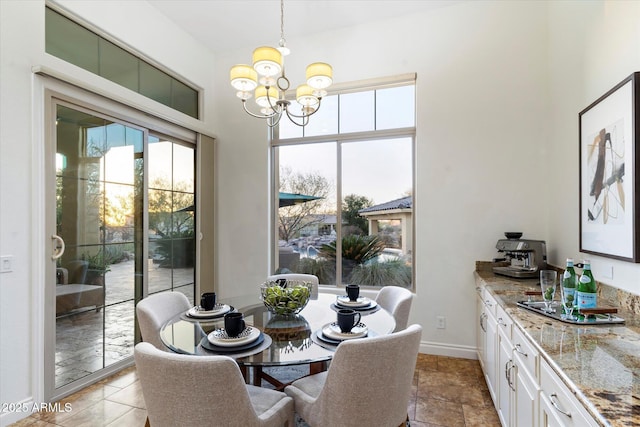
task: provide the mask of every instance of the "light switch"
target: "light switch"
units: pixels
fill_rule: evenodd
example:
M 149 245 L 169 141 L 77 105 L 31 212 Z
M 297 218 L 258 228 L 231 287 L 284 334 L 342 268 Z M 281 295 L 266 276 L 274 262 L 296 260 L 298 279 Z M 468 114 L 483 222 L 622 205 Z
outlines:
M 13 255 L 8 255 L 6 256 L 0 256 L 0 273 L 5 273 L 12 272 L 13 259 Z

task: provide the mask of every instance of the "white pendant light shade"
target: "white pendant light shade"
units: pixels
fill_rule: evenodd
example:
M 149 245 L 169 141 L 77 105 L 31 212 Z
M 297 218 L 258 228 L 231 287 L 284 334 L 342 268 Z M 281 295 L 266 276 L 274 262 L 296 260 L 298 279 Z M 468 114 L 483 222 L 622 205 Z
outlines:
M 326 63 L 318 62 L 309 65 L 306 70 L 307 84 L 314 89 L 324 89 L 328 87 L 332 84 L 332 66 Z
M 230 71 L 230 83 L 236 90 L 245 92 L 249 92 L 254 90 L 257 86 L 257 73 L 251 66 L 243 64 L 239 64 L 232 67 Z
M 298 103 L 305 107 L 309 107 L 314 106 L 318 104 L 318 98 L 314 94 L 314 89 L 311 87 L 303 84 L 297 87 L 296 93 L 296 99 Z
M 270 47 L 259 47 L 254 50 L 253 55 L 253 67 L 259 75 L 268 77 L 276 75 L 280 73 L 282 69 L 282 54 L 277 49 Z
M 255 102 L 261 107 L 266 108 L 270 108 L 270 105 L 274 106 L 278 99 L 278 91 L 276 88 L 272 87 L 269 88 L 268 93 L 266 87 L 262 86 L 258 86 L 255 91 Z

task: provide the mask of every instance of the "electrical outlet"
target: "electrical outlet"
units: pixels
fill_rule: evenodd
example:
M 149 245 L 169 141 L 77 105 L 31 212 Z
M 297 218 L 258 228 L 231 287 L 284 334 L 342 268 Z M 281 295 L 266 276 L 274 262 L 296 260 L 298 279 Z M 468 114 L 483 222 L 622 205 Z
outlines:
M 0 273 L 5 273 L 12 272 L 13 257 L 12 255 L 8 255 L 6 256 L 0 256 Z
M 609 264 L 605 264 L 602 268 L 602 278 L 607 279 L 613 279 L 613 272 L 614 268 L 613 265 Z
M 437 329 L 445 329 L 446 327 L 446 318 L 443 316 L 438 316 L 436 317 L 437 325 Z

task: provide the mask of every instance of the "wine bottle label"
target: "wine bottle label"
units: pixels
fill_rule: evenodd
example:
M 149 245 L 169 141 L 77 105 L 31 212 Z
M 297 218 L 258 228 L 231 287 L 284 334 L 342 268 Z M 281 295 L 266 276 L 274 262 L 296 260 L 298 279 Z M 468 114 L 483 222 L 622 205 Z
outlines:
M 598 294 L 593 293 L 589 293 L 577 291 L 576 296 L 578 309 L 585 308 L 597 308 L 596 301 L 596 295 Z

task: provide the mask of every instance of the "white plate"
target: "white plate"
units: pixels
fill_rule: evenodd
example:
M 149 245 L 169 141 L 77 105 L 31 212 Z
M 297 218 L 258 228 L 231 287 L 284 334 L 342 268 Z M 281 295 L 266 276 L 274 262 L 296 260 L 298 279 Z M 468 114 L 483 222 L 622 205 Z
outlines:
M 259 329 L 249 326 L 237 337 L 228 337 L 224 328 L 216 329 L 207 336 L 210 343 L 217 346 L 226 347 L 238 346 L 248 344 L 258 339 L 261 333 Z
M 374 301 L 373 301 L 366 297 L 360 297 L 355 301 L 351 301 L 348 296 L 338 296 L 336 300 L 337 305 L 344 307 L 351 308 L 365 308 L 363 307 L 372 308 L 378 304 Z
M 338 322 L 333 322 L 326 325 L 322 328 L 322 334 L 327 337 L 331 339 L 338 340 L 345 340 L 365 337 L 368 333 L 368 327 L 363 323 L 359 323 L 353 327 L 351 331 L 347 333 L 343 333 L 337 323 Z
M 209 317 L 221 315 L 229 311 L 230 311 L 230 306 L 226 304 L 216 304 L 213 310 L 204 310 L 198 306 L 193 307 L 186 312 L 188 316 L 197 318 L 200 317 Z

